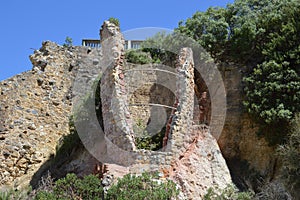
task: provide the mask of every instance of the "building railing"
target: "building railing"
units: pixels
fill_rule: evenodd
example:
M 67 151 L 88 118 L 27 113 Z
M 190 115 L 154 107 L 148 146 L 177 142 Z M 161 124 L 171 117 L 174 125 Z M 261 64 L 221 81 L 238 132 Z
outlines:
M 92 39 L 83 39 L 82 42 L 82 46 L 85 46 L 93 48 L 100 48 L 101 46 L 100 40 Z
M 143 40 L 125 40 L 125 44 L 124 46 L 125 50 L 130 49 L 139 49 Z M 100 40 L 94 39 L 83 39 L 82 42 L 82 46 L 85 46 L 93 48 L 100 48 L 101 46 Z

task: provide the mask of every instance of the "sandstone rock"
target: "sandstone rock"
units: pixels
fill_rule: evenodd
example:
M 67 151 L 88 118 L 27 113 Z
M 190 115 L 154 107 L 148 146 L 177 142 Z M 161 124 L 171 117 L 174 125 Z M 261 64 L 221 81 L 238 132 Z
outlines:
M 28 160 L 24 158 L 21 158 L 16 164 L 18 168 L 26 168 L 28 163 Z
M 32 130 L 36 130 L 36 125 L 33 123 L 29 125 L 28 128 L 28 129 Z
M 237 165 L 236 161 L 247 162 L 250 168 L 256 170 L 264 176 L 272 176 L 273 172 L 277 170 L 278 164 L 276 167 L 276 156 L 274 147 L 270 147 L 264 138 L 259 138 L 257 135 L 259 125 L 253 122 L 249 115 L 244 112 L 242 103 L 243 99 L 242 89 L 242 78 L 241 67 L 232 64 L 229 66 L 225 66 L 228 70 L 224 78 L 224 82 L 227 94 L 227 114 L 225 124 L 221 135 L 218 141 L 218 143 L 224 156 L 231 166 Z M 233 169 L 233 173 L 237 172 L 237 170 Z M 269 169 L 275 169 L 273 170 L 267 170 Z

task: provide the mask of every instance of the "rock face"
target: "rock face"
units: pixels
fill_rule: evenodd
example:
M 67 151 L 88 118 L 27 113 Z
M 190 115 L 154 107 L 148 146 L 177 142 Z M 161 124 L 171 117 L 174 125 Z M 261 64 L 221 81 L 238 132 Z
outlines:
M 253 122 L 249 116 L 244 112 L 242 103 L 243 99 L 242 86 L 242 69 L 239 67 L 232 64 L 231 66 L 225 66 L 223 73 L 223 78 L 226 90 L 227 98 L 227 111 L 225 124 L 221 135 L 218 141 L 223 154 L 229 164 L 234 167 L 238 165 L 237 161 L 247 162 L 250 168 L 260 173 L 261 175 L 270 177 L 272 179 L 276 170 L 278 170 L 274 167 L 276 164 L 276 159 L 274 147 L 270 147 L 265 139 L 257 137 L 258 128 L 259 126 Z M 233 174 L 235 170 L 233 169 Z
M 228 168 L 226 167 L 226 163 L 218 146 L 217 142 L 210 132 L 207 126 L 195 125 L 193 128 L 193 142 L 188 144 L 186 149 L 179 158 L 175 160 L 170 171 L 170 176 L 180 187 L 185 196 L 184 199 L 202 199 L 207 192 L 210 187 L 216 189 L 218 188 L 221 189 L 225 188 L 228 184 L 232 184 L 231 181 L 231 177 Z

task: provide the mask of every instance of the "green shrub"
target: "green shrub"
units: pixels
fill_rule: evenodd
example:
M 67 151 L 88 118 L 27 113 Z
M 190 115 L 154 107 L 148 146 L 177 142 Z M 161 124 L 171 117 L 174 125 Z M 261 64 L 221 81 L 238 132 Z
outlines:
M 282 161 L 281 176 L 284 181 L 286 188 L 288 188 L 293 194 L 293 191 L 300 191 L 300 178 L 299 180 L 300 172 L 300 114 L 297 114 L 294 121 L 293 121 L 291 129 L 291 133 L 289 135 L 288 140 L 285 144 L 278 147 L 278 153 Z
M 57 200 L 57 199 L 55 195 L 55 194 L 45 191 L 41 191 L 39 192 L 38 192 L 35 198 L 37 200 Z
M 126 50 L 125 56 L 126 60 L 131 63 L 138 64 L 148 64 L 153 62 L 151 57 L 149 53 L 144 52 L 141 50 L 128 50 L 127 52 Z
M 239 192 L 237 188 L 236 187 L 232 185 L 228 185 L 227 187 L 222 190 L 221 189 L 217 189 L 209 188 L 206 195 L 204 197 L 205 200 L 252 200 L 254 195 L 253 192 Z
M 136 146 L 138 149 L 142 149 L 156 151 L 162 148 L 163 144 L 163 138 L 165 135 L 166 127 L 163 127 L 161 131 L 158 133 L 154 135 L 150 135 L 145 129 L 146 127 L 143 126 L 138 126 L 139 125 L 139 122 L 137 125 L 138 127 L 136 128 L 135 133 L 137 137 L 135 137 L 135 142 Z M 139 131 L 140 129 L 140 133 Z
M 73 46 L 73 39 L 71 37 L 67 36 L 65 40 L 65 44 L 64 42 L 63 47 L 69 47 Z
M 292 199 L 290 195 L 286 190 L 286 189 L 281 182 L 276 181 L 272 182 L 267 182 L 260 186 L 259 190 L 260 191 L 255 194 L 255 199 L 260 200 L 271 200 L 269 199 L 276 200 L 290 200 Z
M 178 190 L 176 189 L 176 185 L 172 181 L 168 181 L 164 183 L 160 183 L 152 179 L 154 178 L 158 178 L 158 174 L 143 173 L 141 176 L 131 175 L 130 174 L 126 175 L 121 179 L 118 180 L 117 184 L 113 185 L 108 191 L 107 195 L 107 199 L 112 200 L 145 200 L 143 199 L 152 200 L 162 200 L 171 199 L 171 197 L 176 197 L 178 194 Z
M 27 199 L 26 196 L 31 192 L 31 188 L 24 188 L 26 189 L 19 190 L 15 190 L 11 189 L 11 190 L 0 192 L 0 200 L 22 200 Z
M 120 24 L 119 19 L 112 17 L 111 17 L 107 20 L 110 22 L 114 24 L 119 27 L 120 27 Z
M 39 191 L 34 199 L 38 200 L 59 199 L 65 200 L 82 199 L 87 199 L 87 200 L 91 199 L 95 200 L 98 199 L 102 199 L 103 191 L 102 184 L 101 186 L 101 181 L 97 176 L 91 175 L 86 176 L 82 179 L 78 178 L 75 174 L 66 174 L 68 175 L 64 178 L 60 179 L 56 181 L 53 187 L 53 191 Z
M 176 188 L 176 184 L 170 181 L 159 183 L 159 181 L 154 179 L 158 179 L 158 174 L 143 173 L 141 176 L 131 175 L 129 174 L 118 180 L 117 184 L 112 186 L 108 189 L 107 194 L 104 199 L 111 200 L 141 200 L 145 199 L 150 200 L 164 200 L 169 199 L 178 195 L 178 191 Z M 37 200 L 53 200 L 57 199 L 64 200 L 77 200 L 81 199 L 88 200 L 99 200 L 104 198 L 104 192 L 99 177 L 92 175 L 85 176 L 83 179 L 78 178 L 75 174 L 68 174 L 65 178 L 60 179 L 55 182 L 53 186 L 47 188 L 47 190 L 42 190 L 38 191 L 34 199 Z

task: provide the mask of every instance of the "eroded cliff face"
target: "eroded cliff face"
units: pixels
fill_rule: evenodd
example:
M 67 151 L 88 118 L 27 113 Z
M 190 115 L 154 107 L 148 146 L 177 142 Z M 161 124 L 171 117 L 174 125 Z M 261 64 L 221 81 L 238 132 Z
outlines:
M 259 130 L 259 125 L 255 123 L 245 111 L 243 108 L 242 102 L 244 98 L 243 94 L 242 79 L 242 68 L 238 67 L 233 64 L 229 66 L 225 66 L 222 71 L 227 97 L 227 111 L 225 124 L 221 135 L 218 141 L 220 148 L 230 167 L 233 175 L 242 182 L 245 177 L 250 175 L 244 171 L 253 170 L 257 172 L 262 176 L 266 177 L 270 180 L 272 180 L 276 174 L 278 169 L 276 156 L 275 155 L 275 147 L 269 146 L 267 141 L 262 137 L 258 137 L 257 133 Z

